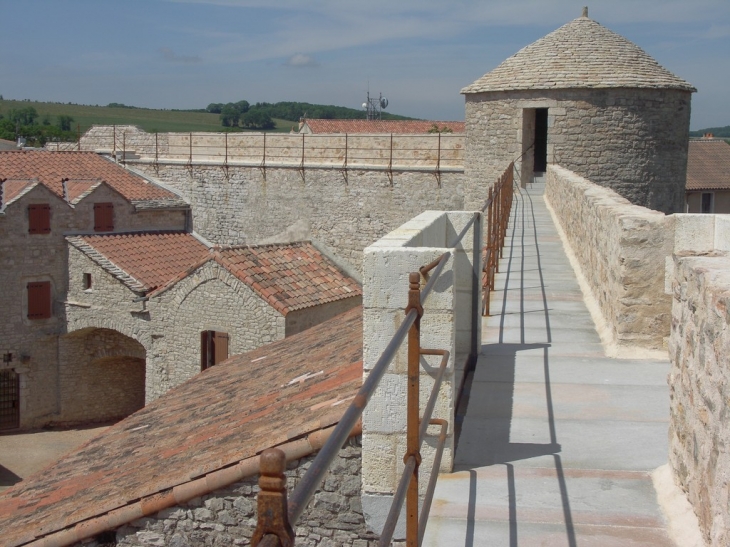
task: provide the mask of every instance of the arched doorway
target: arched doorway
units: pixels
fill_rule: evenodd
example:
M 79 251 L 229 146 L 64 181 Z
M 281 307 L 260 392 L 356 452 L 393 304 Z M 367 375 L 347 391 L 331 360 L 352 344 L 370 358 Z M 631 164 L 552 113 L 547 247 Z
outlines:
M 127 416 L 143 407 L 145 399 L 146 349 L 137 341 L 117 331 L 103 328 L 86 328 L 62 337 L 60 356 L 60 422 L 94 422 L 111 420 Z

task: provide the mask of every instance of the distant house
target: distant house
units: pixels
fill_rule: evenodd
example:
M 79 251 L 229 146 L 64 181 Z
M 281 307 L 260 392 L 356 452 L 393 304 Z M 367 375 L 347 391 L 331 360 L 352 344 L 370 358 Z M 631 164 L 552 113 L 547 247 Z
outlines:
M 721 139 L 704 138 L 689 141 L 686 192 L 686 213 L 705 213 L 726 214 L 730 213 L 730 145 Z
M 465 133 L 465 122 L 457 121 L 400 120 L 326 119 L 304 119 L 300 122 L 299 133 L 308 134 L 371 134 L 382 133 L 405 134 L 419 134 L 440 132 L 449 133 Z

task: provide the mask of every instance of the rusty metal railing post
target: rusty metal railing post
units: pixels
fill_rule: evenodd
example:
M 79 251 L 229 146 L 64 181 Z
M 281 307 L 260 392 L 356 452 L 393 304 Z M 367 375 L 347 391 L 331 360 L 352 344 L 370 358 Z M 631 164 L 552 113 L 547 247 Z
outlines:
M 406 502 L 407 519 L 406 524 L 406 546 L 411 547 L 418 547 L 418 497 L 419 493 L 418 480 L 418 471 L 421 461 L 419 435 L 420 417 L 419 396 L 420 356 L 420 319 L 423 314 L 423 309 L 421 304 L 420 277 L 419 272 L 409 273 L 409 282 L 408 305 L 405 311 L 407 315 L 411 309 L 417 309 L 418 316 L 409 330 L 408 339 L 408 378 L 407 411 L 407 446 L 404 461 L 406 464 L 409 458 L 414 457 L 415 463 L 410 483 L 408 487 Z
M 283 547 L 294 547 L 294 534 L 288 518 L 288 511 L 285 470 L 286 466 L 286 458 L 284 452 L 279 449 L 273 448 L 263 451 L 260 457 L 260 470 L 258 502 L 258 516 L 256 528 L 251 539 L 251 546 L 256 547 L 260 545 Z

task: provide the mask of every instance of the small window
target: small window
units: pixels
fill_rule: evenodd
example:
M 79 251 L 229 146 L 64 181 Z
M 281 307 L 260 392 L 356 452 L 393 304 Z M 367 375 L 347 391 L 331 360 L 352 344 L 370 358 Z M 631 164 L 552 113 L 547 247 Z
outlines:
M 83 289 L 86 290 L 91 290 L 92 286 L 92 278 L 91 273 L 84 273 L 83 276 Z
M 50 221 L 50 205 L 46 204 L 33 204 L 28 206 L 29 234 L 48 234 L 51 232 Z
M 94 203 L 94 231 L 99 232 L 106 232 L 114 230 L 114 223 L 113 219 L 114 207 L 112 203 Z
M 714 209 L 714 193 L 702 193 L 701 200 L 701 213 L 712 213 Z
M 227 359 L 228 355 L 229 336 L 227 333 L 214 331 L 201 331 L 201 372 Z
M 49 281 L 31 282 L 27 284 L 28 308 L 28 313 L 27 317 L 30 319 L 46 319 L 51 317 L 52 306 L 51 305 L 51 285 Z

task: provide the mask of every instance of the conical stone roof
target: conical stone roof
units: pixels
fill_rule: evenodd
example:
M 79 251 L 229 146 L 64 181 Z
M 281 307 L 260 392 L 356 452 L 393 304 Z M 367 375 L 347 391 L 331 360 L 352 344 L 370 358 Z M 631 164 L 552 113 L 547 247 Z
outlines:
M 460 91 L 464 94 L 499 91 L 541 89 L 601 88 L 639 88 L 696 90 L 691 84 L 669 72 L 638 46 L 587 17 L 581 16 L 522 49 L 493 70 Z

